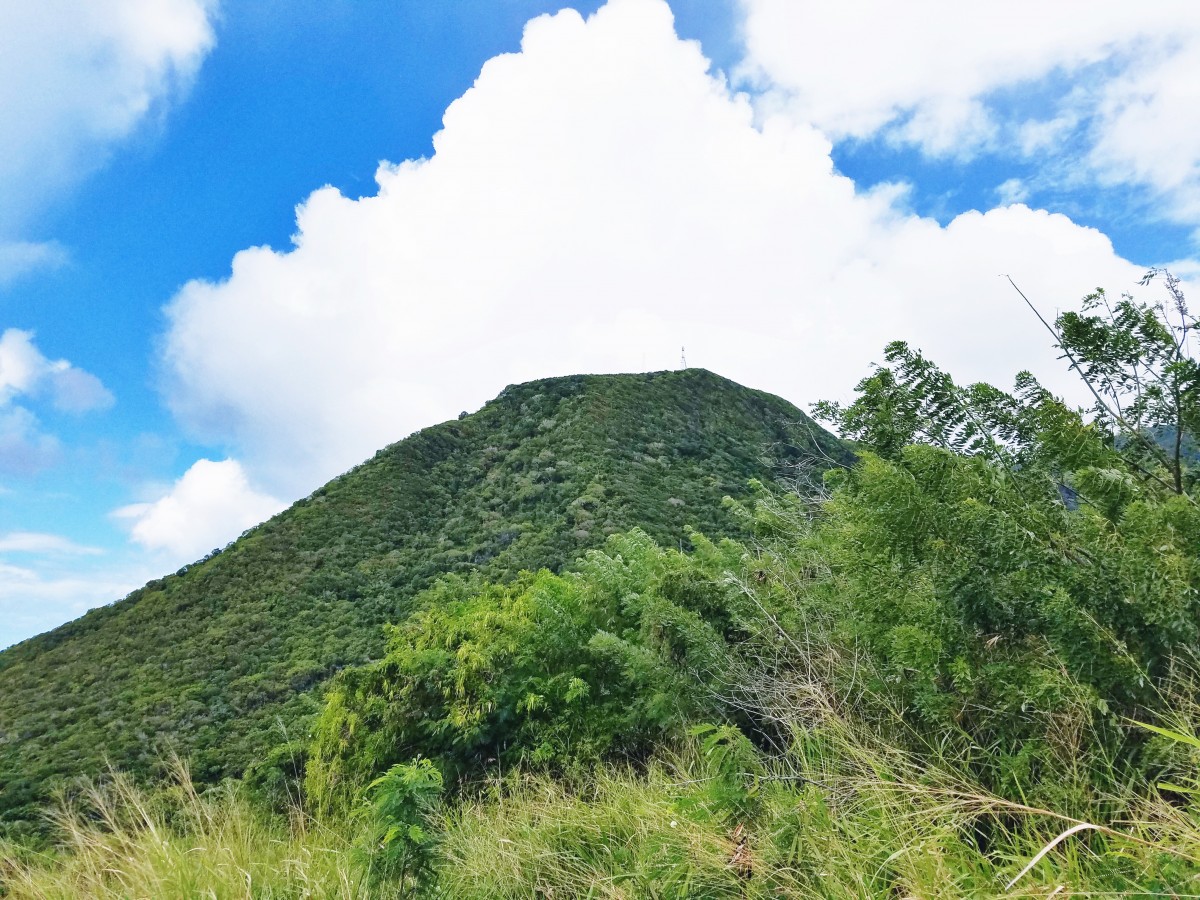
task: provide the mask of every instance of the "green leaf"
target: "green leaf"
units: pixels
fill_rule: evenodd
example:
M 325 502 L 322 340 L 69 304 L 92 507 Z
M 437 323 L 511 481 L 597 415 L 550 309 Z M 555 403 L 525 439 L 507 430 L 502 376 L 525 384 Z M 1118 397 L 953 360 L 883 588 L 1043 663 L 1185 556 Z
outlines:
M 1192 788 L 1188 788 L 1169 782 L 1159 782 L 1155 785 L 1159 789 L 1189 795 L 1200 795 L 1200 790 Z
M 1200 749 L 1200 738 L 1178 732 L 1168 729 L 1135 720 L 1129 720 L 1134 724 L 1144 729 L 1177 742 L 1186 744 Z

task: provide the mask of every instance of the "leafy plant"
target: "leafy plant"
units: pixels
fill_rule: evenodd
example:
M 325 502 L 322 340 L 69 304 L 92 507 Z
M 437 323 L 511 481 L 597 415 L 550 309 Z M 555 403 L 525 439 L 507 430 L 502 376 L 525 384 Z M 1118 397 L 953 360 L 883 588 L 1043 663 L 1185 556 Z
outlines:
M 1200 517 L 1189 493 L 1188 461 L 1178 452 L 1200 415 L 1186 338 L 1193 326 L 1176 279 L 1166 276 L 1172 306 L 1108 302 L 1101 291 L 1084 299 L 1084 313 L 1064 313 L 1051 328 L 1068 359 L 1092 389 L 1098 402 L 1090 417 L 1068 408 L 1024 372 L 1011 395 L 986 385 L 963 386 L 903 342 L 888 345 L 883 365 L 861 383 L 852 405 L 819 404 L 817 410 L 865 449 L 862 464 L 833 478 L 834 492 L 814 536 L 829 552 L 850 638 L 862 642 L 880 663 L 881 691 L 923 726 L 961 731 L 973 745 L 988 748 L 996 785 L 1024 786 L 1048 778 L 1035 761 L 1052 749 L 1063 764 L 1075 757 L 1082 732 L 1115 735 L 1112 716 L 1153 702 L 1178 653 L 1200 641 Z
M 402 757 L 417 754 L 435 758 L 458 776 L 476 775 L 496 765 L 531 764 L 566 769 L 617 753 L 633 759 L 646 756 L 657 744 L 683 732 L 696 715 L 716 713 L 719 703 L 705 681 L 719 682 L 727 638 L 736 637 L 741 597 L 721 576 L 742 551 L 736 544 L 713 545 L 693 534 L 700 551 L 693 557 L 661 548 L 640 530 L 611 538 L 604 552 L 590 551 L 570 574 L 526 573 L 509 584 L 477 585 L 459 580 L 444 581 L 426 596 L 424 609 L 390 631 L 388 654 L 379 662 L 343 672 L 334 684 L 316 730 L 308 771 L 309 796 L 326 805 L 341 805 L 363 781 Z
M 418 758 L 409 763 L 395 765 L 367 787 L 362 813 L 367 821 L 366 837 L 371 881 L 375 883 L 392 883 L 402 896 L 413 896 L 431 883 L 437 840 L 434 823 L 443 789 L 442 775 L 429 759 Z
M 1161 276 L 1169 300 L 1152 303 L 1139 302 L 1127 293 L 1114 303 L 1101 288 L 1084 298 L 1082 311 L 1062 313 L 1052 328 L 1060 348 L 1092 392 L 1096 401 L 1093 411 L 1097 425 L 1118 433 L 1124 443 L 1123 456 L 1140 474 L 1167 482 L 1166 487 L 1181 495 L 1192 483 L 1189 452 L 1194 453 L 1194 439 L 1200 432 L 1200 363 L 1190 355 L 1190 335 L 1197 325 L 1187 306 L 1179 278 L 1164 269 L 1151 269 L 1140 283 L 1144 286 Z M 1160 478 L 1155 469 L 1166 469 L 1166 479 Z

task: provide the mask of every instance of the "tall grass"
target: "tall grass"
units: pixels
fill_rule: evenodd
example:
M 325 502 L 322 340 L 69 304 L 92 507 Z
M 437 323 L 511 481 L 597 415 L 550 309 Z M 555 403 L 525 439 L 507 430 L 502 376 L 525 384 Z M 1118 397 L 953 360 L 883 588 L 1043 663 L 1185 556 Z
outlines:
M 711 790 L 715 779 L 694 750 L 653 764 L 646 771 L 608 770 L 576 791 L 544 775 L 516 777 L 488 798 L 460 805 L 447 816 L 442 837 L 441 896 L 469 898 L 776 898 L 917 898 L 1093 896 L 1179 897 L 1200 895 L 1200 826 L 1196 808 L 1171 803 L 1160 793 L 1120 797 L 1126 818 L 1092 824 L 993 796 L 948 774 L 890 754 L 869 756 L 865 746 L 847 747 L 851 734 L 810 735 L 800 756 L 780 761 L 745 782 L 753 797 L 753 814 L 739 820 Z M 809 769 L 807 779 L 793 774 L 800 761 Z
M 335 831 L 319 827 L 302 816 L 272 818 L 255 809 L 236 787 L 229 786 L 198 794 L 181 766 L 174 784 L 169 791 L 149 793 L 119 773 L 88 785 L 66 798 L 50 813 L 57 846 L 42 854 L 14 847 L 0 847 L 0 893 L 15 900 L 93 898 L 164 900 L 168 898 L 256 898 L 365 898 L 363 873 L 350 842 Z
M 1118 811 L 1116 818 L 1084 820 L 998 798 L 964 780 L 960 772 L 897 749 L 834 719 L 800 732 L 786 754 L 729 771 L 698 740 L 639 769 L 610 767 L 573 782 L 521 771 L 448 808 L 440 821 L 436 879 L 427 895 L 442 898 L 779 898 L 895 898 L 1146 896 L 1179 897 L 1200 895 L 1200 807 L 1187 792 L 1141 784 L 1097 800 L 1096 811 Z M 118 774 L 67 797 L 51 816 L 60 843 L 48 854 L 0 846 L 0 894 L 12 898 L 359 898 L 396 896 L 399 890 L 371 881 L 352 821 L 332 828 L 299 815 L 269 818 L 232 786 L 197 794 L 183 772 L 167 793 L 148 793 Z M 1191 790 L 1195 778 L 1181 771 L 1173 788 Z
M 796 898 L 1123 897 L 1200 897 L 1200 682 L 1180 673 L 1157 707 L 1170 713 L 1146 727 L 1129 721 L 1120 726 L 1150 739 L 1139 772 L 1156 772 L 1153 783 L 1105 767 L 1104 752 L 1088 748 L 1089 729 L 1072 718 L 1057 743 L 1078 756 L 1078 766 L 1058 768 L 1069 806 L 998 795 L 984 787 L 971 755 L 989 752 L 939 735 L 913 735 L 882 698 L 861 696 L 870 662 L 834 645 L 810 616 L 806 631 L 786 634 L 789 651 L 769 659 L 745 658 L 725 672 L 735 683 L 713 683 L 733 707 L 768 725 L 756 751 L 743 736 L 740 749 L 700 735 L 638 767 L 612 766 L 566 780 L 518 770 L 447 806 L 436 824 L 435 877 L 422 891 L 436 898 L 595 898 Z M 356 820 L 322 824 L 298 812 L 286 817 L 265 815 L 234 785 L 197 794 L 182 765 L 170 790 L 149 793 L 118 774 L 68 795 L 50 815 L 59 843 L 46 855 L 0 845 L 0 895 L 12 898 L 358 898 L 400 896 L 400 887 L 371 877 L 370 861 Z
M 674 782 L 676 771 L 655 763 L 644 775 L 628 770 L 600 771 L 581 790 L 572 790 L 562 782 L 543 776 L 529 775 L 512 778 L 488 799 L 466 803 L 451 812 L 445 823 L 439 884 L 446 897 L 476 898 L 585 897 L 601 898 L 742 897 L 748 862 L 742 849 L 744 829 L 722 821 L 717 812 L 698 801 L 698 793 Z

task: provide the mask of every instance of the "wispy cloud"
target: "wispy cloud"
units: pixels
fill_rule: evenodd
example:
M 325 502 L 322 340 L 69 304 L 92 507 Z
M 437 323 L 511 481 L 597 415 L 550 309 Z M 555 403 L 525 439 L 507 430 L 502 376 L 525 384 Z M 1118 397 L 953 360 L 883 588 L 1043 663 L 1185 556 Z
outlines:
M 55 244 L 24 240 L 28 225 L 59 197 L 105 163 L 111 150 L 171 99 L 186 89 L 215 40 L 212 24 L 217 0 L 56 0 L 50 3 L 0 2 L 0 198 L 0 283 L 39 268 L 61 263 L 65 253 Z
M 37 532 L 10 532 L 6 534 L 0 534 L 0 553 L 15 553 L 39 555 L 100 555 L 104 552 L 99 548 L 82 545 L 59 535 Z
M 66 263 L 69 254 L 58 242 L 0 241 L 0 287 L 10 282 L 36 271 L 56 268 Z
M 142 563 L 82 567 L 77 559 L 68 569 L 34 565 L 16 565 L 0 561 L 0 644 L 0 649 L 44 631 L 82 615 L 90 609 L 119 599 L 160 572 Z

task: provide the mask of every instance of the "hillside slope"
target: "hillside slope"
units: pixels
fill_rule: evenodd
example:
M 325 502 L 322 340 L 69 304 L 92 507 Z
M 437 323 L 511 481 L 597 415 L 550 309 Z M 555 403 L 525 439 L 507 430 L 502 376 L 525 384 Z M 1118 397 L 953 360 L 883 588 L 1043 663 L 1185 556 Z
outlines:
M 40 803 L 56 777 L 98 771 L 107 762 L 140 775 L 154 770 L 171 749 L 190 759 L 197 779 L 236 775 L 271 746 L 304 730 L 322 682 L 340 667 L 379 656 L 382 646 L 381 624 L 405 616 L 416 593 L 450 571 L 503 579 L 524 568 L 558 568 L 612 533 L 637 525 L 669 545 L 685 540 L 686 525 L 711 534 L 737 534 L 737 524 L 720 507 L 723 495 L 745 495 L 749 478 L 769 479 L 800 460 L 845 458 L 839 442 L 782 399 L 744 388 L 701 369 L 641 375 L 568 377 L 512 386 L 475 414 L 423 430 L 381 451 L 212 557 L 139 589 L 123 600 L 0 653 L 0 818 L 24 818 Z

